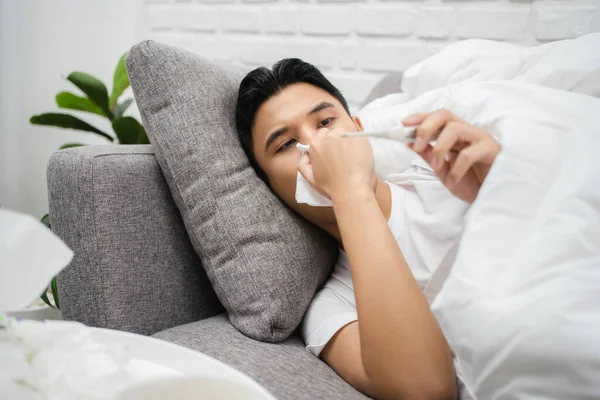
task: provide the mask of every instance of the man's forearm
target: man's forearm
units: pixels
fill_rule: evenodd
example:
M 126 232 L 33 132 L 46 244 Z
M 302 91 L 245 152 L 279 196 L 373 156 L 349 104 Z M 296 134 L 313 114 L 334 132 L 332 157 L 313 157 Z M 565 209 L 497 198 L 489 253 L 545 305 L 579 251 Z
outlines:
M 362 359 L 369 378 L 392 390 L 397 389 L 407 397 L 418 398 L 433 396 L 446 398 L 455 394 L 455 380 L 451 354 L 443 335 L 392 234 L 372 192 L 367 189 L 333 197 L 334 209 L 344 247 L 348 255 L 354 282 L 359 324 Z

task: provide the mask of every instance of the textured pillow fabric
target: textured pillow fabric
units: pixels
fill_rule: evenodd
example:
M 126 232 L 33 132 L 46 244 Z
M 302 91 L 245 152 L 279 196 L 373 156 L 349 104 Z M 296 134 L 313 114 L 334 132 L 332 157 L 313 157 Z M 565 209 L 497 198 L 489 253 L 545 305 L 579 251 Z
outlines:
M 220 65 L 186 51 L 149 41 L 134 46 L 127 56 L 126 63 L 132 86 L 142 119 L 159 163 L 183 219 L 192 243 L 222 304 L 226 307 L 231 321 L 243 334 L 259 340 L 274 342 L 285 340 L 299 324 L 315 292 L 328 276 L 337 256 L 337 245 L 330 237 L 307 222 L 284 205 L 256 175 L 242 149 L 235 130 L 234 115 L 238 86 L 246 71 L 232 66 Z

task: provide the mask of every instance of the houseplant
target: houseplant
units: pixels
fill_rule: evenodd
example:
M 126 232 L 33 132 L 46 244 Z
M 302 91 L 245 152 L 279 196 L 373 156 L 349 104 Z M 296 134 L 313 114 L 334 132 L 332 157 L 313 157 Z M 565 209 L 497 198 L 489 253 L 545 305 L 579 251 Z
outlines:
M 71 92 L 63 91 L 56 95 L 56 102 L 59 108 L 81 111 L 99 115 L 108 119 L 111 123 L 114 134 L 105 132 L 71 114 L 50 112 L 30 117 L 30 123 L 37 125 L 51 126 L 93 133 L 103 137 L 110 142 L 124 144 L 148 144 L 149 142 L 143 126 L 133 117 L 123 115 L 134 100 L 130 98 L 119 101 L 124 92 L 130 85 L 124 60 L 126 53 L 119 60 L 115 69 L 112 90 L 109 97 L 107 87 L 100 80 L 86 73 L 77 71 L 70 74 L 65 78 L 82 91 L 85 96 L 79 96 Z M 79 146 L 83 143 L 68 143 L 61 146 L 60 149 Z

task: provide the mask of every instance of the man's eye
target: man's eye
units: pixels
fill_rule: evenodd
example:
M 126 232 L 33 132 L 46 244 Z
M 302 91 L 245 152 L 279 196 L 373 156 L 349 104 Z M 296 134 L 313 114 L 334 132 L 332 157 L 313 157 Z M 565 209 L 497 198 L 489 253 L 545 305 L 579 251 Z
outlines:
M 329 117 L 331 118 L 327 118 L 321 121 L 320 126 L 321 127 L 325 127 L 329 125 L 334 119 L 333 117 Z
M 286 142 L 280 147 L 277 149 L 276 153 L 282 152 L 294 144 L 293 143 L 297 142 L 296 141 L 295 139 L 291 139 Z

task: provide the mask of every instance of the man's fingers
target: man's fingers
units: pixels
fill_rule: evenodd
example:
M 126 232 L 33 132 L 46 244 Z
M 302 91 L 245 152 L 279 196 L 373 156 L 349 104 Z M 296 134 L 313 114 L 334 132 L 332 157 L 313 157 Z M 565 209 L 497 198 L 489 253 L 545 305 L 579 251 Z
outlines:
M 466 148 L 459 153 L 449 172 L 449 177 L 451 180 L 447 186 L 453 186 L 462 180 L 468 171 L 472 168 L 475 163 L 484 162 L 489 162 L 497 152 L 495 147 L 496 145 L 495 141 L 486 140 L 472 145 Z
M 432 113 L 422 121 L 416 130 L 416 139 L 414 147 L 415 151 L 420 152 L 424 150 L 429 142 L 436 139 L 436 137 L 448 122 L 458 120 L 456 116 L 446 109 L 441 109 Z
M 450 121 L 445 126 L 439 136 L 432 152 L 432 160 L 430 164 L 437 172 L 444 164 L 451 149 L 452 150 L 459 138 L 462 123 L 454 121 Z
M 306 152 L 302 157 L 298 166 L 298 170 L 311 187 L 325 197 L 330 198 L 330 196 L 326 193 L 316 184 L 313 171 L 312 166 L 308 158 L 308 154 Z
M 315 184 L 313 171 L 312 167 L 308 153 L 303 153 L 300 159 L 298 166 L 298 170 L 300 173 L 311 186 Z
M 422 151 L 420 155 L 423 160 L 430 164 L 431 161 L 433 148 L 432 146 L 428 144 L 426 148 Z
M 409 115 L 409 116 L 405 118 L 402 122 L 404 126 L 414 126 L 420 124 L 425 118 L 431 114 L 432 113 L 417 113 L 415 114 Z
M 490 137 L 489 133 L 477 127 L 467 123 L 461 122 L 459 124 L 460 129 L 459 130 L 459 140 L 463 142 L 471 143 L 475 143 Z
M 345 132 L 346 134 L 346 130 L 342 128 L 335 128 L 337 129 L 330 130 L 328 133 L 329 136 L 334 137 L 340 137 L 340 139 Z
M 433 154 L 434 148 L 428 144 L 426 148 L 420 154 L 424 161 L 434 168 L 435 172 L 442 183 L 445 179 L 449 169 L 449 165 L 446 160 L 442 160 L 442 162 L 438 169 L 435 169 L 432 164 L 433 160 Z
M 312 149 L 313 145 L 315 149 L 316 148 L 319 147 L 322 142 L 327 135 L 329 134 L 330 130 L 326 128 L 322 128 L 317 131 L 317 132 L 310 143 Z
M 444 127 L 437 140 L 433 153 L 434 158 L 433 161 L 432 166 L 435 170 L 436 164 L 440 166 L 440 160 L 447 159 L 447 158 L 451 151 L 461 152 L 464 149 L 485 139 L 489 138 L 489 135 L 484 131 L 476 127 L 461 121 L 450 121 Z

